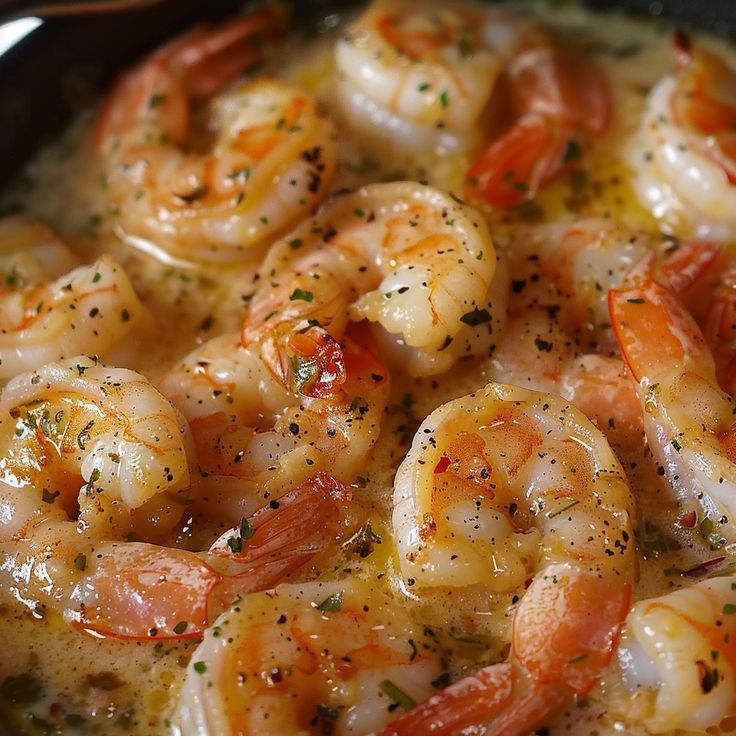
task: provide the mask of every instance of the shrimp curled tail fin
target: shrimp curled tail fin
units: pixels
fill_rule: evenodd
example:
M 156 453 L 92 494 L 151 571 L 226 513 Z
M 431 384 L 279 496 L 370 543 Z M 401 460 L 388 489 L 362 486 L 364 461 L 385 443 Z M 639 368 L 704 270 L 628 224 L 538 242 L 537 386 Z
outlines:
M 609 291 L 609 310 L 615 336 L 622 354 L 637 383 L 646 378 L 651 382 L 667 372 L 674 366 L 687 366 L 697 374 L 709 378 L 715 375 L 713 359 L 698 325 L 673 292 L 649 279 L 632 288 Z
M 196 99 L 209 97 L 263 58 L 264 42 L 280 38 L 286 27 L 286 12 L 283 6 L 275 5 L 256 9 L 244 16 L 227 20 L 214 27 L 203 23 L 167 44 L 137 66 L 120 77 L 106 99 L 99 116 L 95 134 L 95 147 L 101 152 L 132 127 L 137 120 L 149 118 L 165 109 L 176 119 L 188 119 L 187 111 L 179 109 L 181 93 Z M 181 138 L 184 131 L 175 126 L 170 132 L 174 140 Z M 167 94 L 172 85 L 174 94 Z
M 78 609 L 67 613 L 77 628 L 94 636 L 144 641 L 199 637 L 215 618 L 226 609 L 238 595 L 269 588 L 351 533 L 356 520 L 351 514 L 351 492 L 327 473 L 316 473 L 300 485 L 260 509 L 241 523 L 240 528 L 225 533 L 208 552 L 196 554 L 185 550 L 140 543 L 109 544 L 95 550 L 94 567 L 77 585 L 71 597 Z
M 487 733 L 496 736 L 524 736 L 542 725 L 569 704 L 574 694 L 584 697 L 596 683 L 616 648 L 631 601 L 631 586 L 576 569 L 568 565 L 554 565 L 549 568 L 544 577 L 535 579 L 521 603 L 514 622 L 512 661 L 488 667 L 449 686 L 388 725 L 379 736 L 406 736 L 423 733 L 451 736 L 471 726 L 485 724 Z M 550 611 L 564 613 L 553 621 Z

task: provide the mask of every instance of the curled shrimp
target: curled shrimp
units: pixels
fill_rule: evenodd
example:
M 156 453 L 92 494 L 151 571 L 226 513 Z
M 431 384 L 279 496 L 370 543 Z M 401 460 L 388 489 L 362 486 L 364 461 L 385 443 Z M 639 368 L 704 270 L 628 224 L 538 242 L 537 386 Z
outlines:
M 348 320 L 367 320 L 377 326 L 374 333 L 380 343 L 411 375 L 430 375 L 446 371 L 455 361 L 485 354 L 501 326 L 505 311 L 506 285 L 495 284 L 496 258 L 493 242 L 479 214 L 436 189 L 409 182 L 369 185 L 354 192 L 336 196 L 306 223 L 272 247 L 261 268 L 261 286 L 255 294 L 243 330 L 244 345 L 258 345 L 276 376 L 288 369 L 289 343 L 298 341 L 295 332 L 317 327 L 339 337 Z
M 230 262 L 251 257 L 252 247 L 277 236 L 313 210 L 325 193 L 336 163 L 331 127 L 309 95 L 283 82 L 262 78 L 246 82 L 219 96 L 210 107 L 207 130 L 216 132 L 208 152 L 198 154 L 190 107 L 199 98 L 208 97 L 262 57 L 262 41 L 278 36 L 283 22 L 275 7 L 265 7 L 212 29 L 200 28 L 163 47 L 121 78 L 110 94 L 100 116 L 97 134 L 99 150 L 105 154 L 107 191 L 117 224 L 126 241 L 167 258 L 213 262 Z
M 205 504 L 204 513 L 233 521 L 251 512 L 260 498 L 281 492 L 321 469 L 348 483 L 355 478 L 377 438 L 388 397 L 387 372 L 367 345 L 369 337 L 352 330 L 339 342 L 324 330 L 312 328 L 295 336 L 289 375 L 277 381 L 259 352 L 242 346 L 239 334 L 223 335 L 196 349 L 162 379 L 160 389 L 186 416 L 195 440 L 197 459 L 202 478 L 198 479 L 200 502 Z
M 152 536 L 168 532 L 178 523 L 186 503 L 190 483 L 188 435 L 182 416 L 143 377 L 130 370 L 106 367 L 91 359 L 81 356 L 24 373 L 10 381 L 0 395 L 0 544 L 3 553 L 0 569 L 13 580 L 5 589 L 32 608 L 42 604 L 55 606 L 77 571 L 74 561 L 84 543 L 106 538 L 121 538 L 130 533 Z
M 651 90 L 638 134 L 632 144 L 629 158 L 636 175 L 635 183 L 638 196 L 656 217 L 675 230 L 726 239 L 733 234 L 736 223 L 736 139 L 733 134 L 736 117 L 736 72 L 717 54 L 692 44 L 683 32 L 674 35 L 675 72 L 662 78 Z
M 471 201 L 479 199 L 500 207 L 516 204 L 534 196 L 539 189 L 582 157 L 584 140 L 604 136 L 609 127 L 611 102 L 607 80 L 601 71 L 587 59 L 583 60 L 572 53 L 547 42 L 538 44 L 516 56 L 511 60 L 505 73 L 513 121 L 508 129 L 485 148 L 466 174 L 466 192 Z
M 353 579 L 336 582 L 280 585 L 273 591 L 248 596 L 217 620 L 191 658 L 175 717 L 175 732 L 183 736 L 221 736 L 243 733 L 299 733 L 364 734 L 379 731 L 399 710 L 426 698 L 433 690 L 431 683 L 441 672 L 440 657 L 435 642 L 410 622 L 408 616 L 367 584 Z
M 344 80 L 343 91 L 351 121 L 373 136 L 378 127 L 405 146 L 427 148 L 438 144 L 449 148 L 470 147 L 478 137 L 477 124 L 482 110 L 489 98 L 504 60 L 519 46 L 525 33 L 529 33 L 527 25 L 507 12 L 467 3 L 446 4 L 431 2 L 376 0 L 360 18 L 346 30 L 336 47 L 337 67 Z
M 79 266 L 76 257 L 46 227 L 5 218 L 0 223 L 0 381 L 52 361 L 73 356 L 87 349 L 102 357 L 121 356 L 122 341 L 138 339 L 151 317 L 136 294 L 122 266 L 111 255 L 104 255 L 89 266 Z
M 402 577 L 412 580 L 415 592 L 424 587 L 482 585 L 497 593 L 522 592 L 529 577 L 534 577 L 514 614 L 510 660 L 455 683 L 391 724 L 383 734 L 455 733 L 467 727 L 486 725 L 484 733 L 527 734 L 558 713 L 574 696 L 583 697 L 595 684 L 612 655 L 629 606 L 634 571 L 633 500 L 622 470 L 604 437 L 581 412 L 558 397 L 493 382 L 481 390 L 437 408 L 420 426 L 409 453 L 396 474 L 393 521 Z
M 650 276 L 638 276 L 629 288 L 610 290 L 609 297 L 611 320 L 620 350 L 637 384 L 648 442 L 657 460 L 681 501 L 688 506 L 699 506 L 702 513 L 728 530 L 735 513 L 736 452 L 734 442 L 734 400 L 718 386 L 713 357 L 698 325 L 670 287 L 659 283 Z
M 207 552 L 196 553 L 181 549 L 132 542 L 96 544 L 84 557 L 88 562 L 72 591 L 66 616 L 80 630 L 98 636 L 143 641 L 200 637 L 217 616 L 240 595 L 270 588 L 287 576 L 306 566 L 327 549 L 353 534 L 357 526 L 350 491 L 328 474 L 316 473 L 301 484 L 241 520 L 238 526 L 224 533 Z
M 702 581 L 690 587 L 636 603 L 629 614 L 619 650 L 619 659 L 626 684 L 635 692 L 630 706 L 651 733 L 660 734 L 678 731 L 705 731 L 718 726 L 724 718 L 736 716 L 736 615 L 736 583 L 732 576 Z
M 617 350 L 608 312 L 607 291 L 623 284 L 633 266 L 646 256 L 654 245 L 646 234 L 602 219 L 583 219 L 572 224 L 535 227 L 507 246 L 513 279 L 506 326 L 486 366 L 489 376 L 495 381 L 524 383 L 524 387 L 561 395 L 580 409 L 617 445 L 640 444 L 642 436 L 641 409 L 636 391 L 628 377 L 623 360 L 606 354 Z

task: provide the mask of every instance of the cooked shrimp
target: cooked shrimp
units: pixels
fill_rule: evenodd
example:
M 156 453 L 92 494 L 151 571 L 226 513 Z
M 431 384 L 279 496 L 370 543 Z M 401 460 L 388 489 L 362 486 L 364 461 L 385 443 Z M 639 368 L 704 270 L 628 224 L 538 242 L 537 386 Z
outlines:
M 633 524 L 633 499 L 620 466 L 604 437 L 578 410 L 558 397 L 492 382 L 479 391 L 439 407 L 422 423 L 395 480 L 393 523 L 402 577 L 412 579 L 415 594 L 425 587 L 483 585 L 495 592 L 522 592 L 530 576 L 533 580 L 514 615 L 510 661 L 484 670 L 449 687 L 390 725 L 383 734 L 454 733 L 468 727 L 486 725 L 485 733 L 528 734 L 593 687 L 611 657 L 629 606 L 634 571 Z
M 440 655 L 433 640 L 412 624 L 405 614 L 367 584 L 353 579 L 338 582 L 282 585 L 270 592 L 248 596 L 217 620 L 191 658 L 175 718 L 175 732 L 184 736 L 224 736 L 232 734 L 372 734 L 399 712 L 433 693 L 431 682 L 441 674 Z
M 240 595 L 269 588 L 314 560 L 329 548 L 354 534 L 358 519 L 351 504 L 351 492 L 328 474 L 318 473 L 240 521 L 237 527 L 224 533 L 207 552 L 195 553 L 180 549 L 133 542 L 96 544 L 84 558 L 89 561 L 84 575 L 78 574 L 66 615 L 81 630 L 99 636 L 140 640 L 188 638 L 201 636 L 207 626 Z
M 736 232 L 736 140 L 733 135 L 736 118 L 736 72 L 717 54 L 692 45 L 685 34 L 677 32 L 674 41 L 676 69 L 657 83 L 649 95 L 639 132 L 632 142 L 629 158 L 636 175 L 635 183 L 638 196 L 665 225 L 675 231 L 728 239 Z
M 0 396 L 0 541 L 4 554 L 0 567 L 15 578 L 18 597 L 51 603 L 74 570 L 74 560 L 83 539 L 120 538 L 131 532 L 151 536 L 170 531 L 182 515 L 190 483 L 186 426 L 179 414 L 144 377 L 130 370 L 107 367 L 83 356 L 58 363 L 52 363 L 10 380 Z M 70 547 L 71 558 L 64 553 Z
M 343 89 L 347 111 L 353 123 L 374 136 L 378 127 L 407 147 L 427 149 L 439 145 L 449 148 L 470 148 L 478 137 L 477 124 L 481 111 L 489 99 L 503 62 L 520 46 L 524 37 L 531 32 L 526 24 L 506 11 L 468 3 L 443 4 L 435 2 L 376 0 L 360 18 L 346 30 L 336 47 L 337 67 L 344 80 Z
M 641 411 L 635 389 L 626 375 L 623 360 L 602 354 L 616 349 L 608 315 L 607 290 L 622 284 L 634 265 L 647 255 L 653 245 L 646 234 L 606 220 L 585 219 L 572 224 L 535 227 L 507 245 L 513 278 L 508 321 L 487 365 L 487 374 L 495 381 L 514 382 L 527 388 L 561 395 L 580 409 L 618 446 L 642 442 Z
M 610 291 L 609 296 L 611 320 L 621 352 L 638 386 L 648 443 L 681 501 L 692 506 L 701 505 L 704 514 L 728 527 L 736 516 L 736 453 L 734 442 L 734 402 L 717 384 L 713 357 L 698 326 L 672 290 L 649 278 L 641 278 L 634 286 Z
M 166 257 L 213 262 L 229 262 L 252 257 L 252 247 L 275 237 L 312 211 L 324 195 L 336 163 L 331 128 L 310 96 L 286 83 L 263 78 L 244 83 L 213 101 L 207 123 L 208 135 L 215 137 L 207 151 L 200 153 L 193 135 L 190 106 L 198 97 L 210 95 L 262 57 L 262 40 L 279 34 L 281 22 L 274 8 L 263 8 L 211 30 L 199 29 L 162 48 L 121 78 L 104 105 L 98 128 L 98 148 L 105 153 L 107 191 L 118 227 L 129 242 Z
M 585 139 L 603 136 L 609 128 L 611 104 L 607 78 L 589 59 L 582 59 L 570 52 L 548 43 L 541 43 L 513 58 L 506 71 L 506 86 L 509 90 L 512 124 L 508 130 L 489 144 L 468 171 L 466 178 L 466 191 L 469 198 L 483 200 L 495 206 L 508 206 L 533 197 L 540 188 L 582 157 Z
M 272 247 L 261 268 L 261 288 L 255 293 L 243 331 L 244 345 L 262 345 L 276 374 L 282 371 L 284 344 L 295 333 L 317 323 L 338 337 L 347 321 L 366 319 L 376 324 L 375 336 L 412 375 L 430 375 L 446 371 L 456 360 L 486 354 L 504 319 L 507 284 L 495 283 L 496 257 L 493 242 L 480 215 L 436 189 L 409 182 L 368 185 L 353 193 L 336 196 L 310 220 Z
M 78 260 L 47 228 L 12 219 L 0 220 L 0 365 L 0 381 L 50 362 L 88 351 L 103 357 L 110 357 L 114 350 L 119 354 L 123 342 L 138 339 L 150 317 L 136 294 L 123 268 L 110 255 L 104 255 L 91 265 L 78 267 Z
M 718 726 L 724 718 L 736 716 L 736 586 L 733 576 L 702 581 L 690 587 L 635 604 L 629 615 L 619 651 L 619 658 L 625 681 L 635 693 L 631 706 L 650 733 L 660 734 L 684 731 L 705 731 Z
M 189 422 L 196 443 L 198 463 L 204 477 L 197 483 L 208 513 L 233 522 L 251 512 L 260 499 L 281 492 L 319 470 L 324 470 L 349 483 L 355 478 L 377 438 L 388 397 L 387 372 L 371 352 L 348 334 L 340 344 L 327 332 L 315 327 L 294 335 L 288 377 L 277 381 L 258 352 L 242 346 L 237 333 L 215 338 L 194 351 L 164 377 L 160 385 L 162 392 L 181 410 Z

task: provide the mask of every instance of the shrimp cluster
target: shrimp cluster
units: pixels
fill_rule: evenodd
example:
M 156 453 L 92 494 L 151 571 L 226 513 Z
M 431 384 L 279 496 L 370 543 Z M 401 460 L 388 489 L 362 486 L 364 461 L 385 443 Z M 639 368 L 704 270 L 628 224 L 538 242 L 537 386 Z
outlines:
M 289 15 L 279 2 L 249 7 L 234 19 L 197 27 L 147 55 L 118 78 L 94 118 L 94 172 L 76 174 L 85 187 L 95 178 L 99 224 L 82 232 L 30 209 L 65 237 L 68 247 L 45 225 L 10 217 L 0 222 L 0 619 L 28 614 L 85 651 L 127 654 L 167 687 L 166 701 L 147 725 L 181 736 L 264 734 L 529 736 L 595 720 L 595 733 L 721 732 L 736 720 L 736 580 L 732 563 L 736 536 L 736 261 L 734 257 L 736 76 L 723 55 L 676 32 L 674 71 L 652 85 L 661 66 L 616 76 L 636 50 L 591 36 L 579 14 L 544 20 L 538 7 L 512 10 L 468 1 L 376 0 L 346 22 L 330 14 L 311 37 L 286 39 Z M 17 699 L 14 663 L 0 662 L 0 701 Z M 49 733 L 65 714 L 61 697 L 49 713 Z M 647 99 L 638 130 L 623 118 Z M 632 194 L 645 206 L 621 215 Z

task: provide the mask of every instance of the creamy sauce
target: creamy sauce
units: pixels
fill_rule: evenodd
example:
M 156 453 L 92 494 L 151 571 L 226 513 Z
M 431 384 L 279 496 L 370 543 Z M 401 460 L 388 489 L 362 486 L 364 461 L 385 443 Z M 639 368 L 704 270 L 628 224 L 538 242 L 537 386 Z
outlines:
M 163 734 L 169 732 L 170 719 L 195 642 L 130 643 L 82 636 L 50 612 L 38 620 L 4 596 L 0 597 L 0 732 L 17 733 Z M 56 144 L 40 152 L 24 173 L 23 181 L 3 196 L 3 210 L 51 225 L 86 263 L 102 252 L 112 252 L 125 267 L 137 291 L 158 321 L 155 333 L 129 366 L 156 380 L 176 361 L 213 336 L 239 329 L 246 303 L 254 290 L 253 276 L 264 249 L 254 252 L 252 262 L 223 269 L 165 264 L 121 241 L 112 230 L 99 167 L 90 141 L 95 111 L 85 111 Z M 354 490 L 379 540 L 367 552 L 349 543 L 337 558 L 323 562 L 318 579 L 329 581 L 353 576 L 372 581 L 420 624 L 434 629 L 448 660 L 452 680 L 505 658 L 508 650 L 511 594 L 490 595 L 482 589 L 437 589 L 417 597 L 400 583 L 391 535 L 392 480 L 419 423 L 440 404 L 465 394 L 497 377 L 486 361 L 457 365 L 449 374 L 420 380 L 393 374 L 391 404 L 378 442 Z M 546 222 L 569 222 L 581 217 L 617 218 L 633 229 L 656 231 L 658 226 L 633 195 L 630 174 L 619 152 L 637 127 L 649 89 L 671 66 L 670 25 L 590 12 L 572 7 L 550 9 L 542 3 L 528 11 L 567 36 L 606 71 L 613 88 L 614 114 L 612 132 L 587 152 L 576 173 L 564 175 L 543 190 L 532 205 L 485 213 L 498 252 L 514 266 L 531 230 Z M 386 152 L 385 144 L 356 136 L 338 108 L 333 46 L 346 18 L 331 15 L 315 36 L 276 47 L 266 70 L 311 91 L 334 119 L 338 129 L 340 163 L 332 191 L 378 181 L 416 179 L 458 193 L 471 157 L 443 152 L 428 159 L 398 150 Z M 690 582 L 676 573 L 725 554 L 719 573 L 736 564 L 731 545 L 715 547 L 677 526 L 680 508 L 643 443 L 638 446 L 614 446 L 634 490 L 638 506 L 639 576 L 633 595 L 636 600 L 658 595 Z M 626 693 L 613 666 L 586 700 L 550 728 L 549 733 L 640 733 L 634 714 L 626 721 Z M 197 519 L 179 537 L 188 546 L 202 548 L 222 530 Z M 511 310 L 525 308 L 523 287 L 511 296 Z M 697 39 L 732 56 L 732 49 L 718 40 Z

